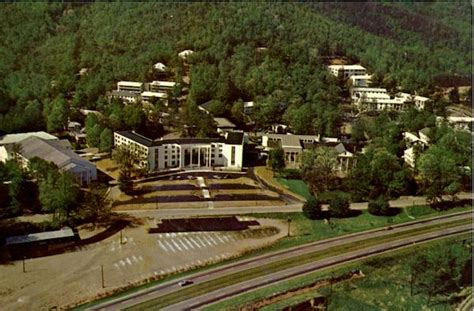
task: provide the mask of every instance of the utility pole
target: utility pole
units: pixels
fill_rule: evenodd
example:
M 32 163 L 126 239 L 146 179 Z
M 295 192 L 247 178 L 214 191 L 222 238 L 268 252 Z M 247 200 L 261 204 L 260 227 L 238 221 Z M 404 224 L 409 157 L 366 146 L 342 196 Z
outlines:
M 26 257 L 24 255 L 23 257 L 22 263 L 23 269 L 23 273 L 26 273 L 25 261 Z
M 290 225 L 292 220 L 290 216 L 289 216 L 287 220 L 288 224 L 288 228 L 287 237 L 290 237 Z
M 105 288 L 104 273 L 103 265 L 101 263 L 101 276 L 102 288 Z

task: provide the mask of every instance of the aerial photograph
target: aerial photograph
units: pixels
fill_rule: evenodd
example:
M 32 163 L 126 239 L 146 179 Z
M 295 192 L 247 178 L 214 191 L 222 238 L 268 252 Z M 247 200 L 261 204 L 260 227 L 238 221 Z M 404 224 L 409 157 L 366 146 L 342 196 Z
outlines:
M 0 311 L 110 310 L 303 311 L 310 310 L 375 311 L 379 310 L 474 311 L 473 281 L 473 190 L 472 21 L 473 4 L 469 1 L 447 2 L 122 2 L 13 2 L 0 4 Z

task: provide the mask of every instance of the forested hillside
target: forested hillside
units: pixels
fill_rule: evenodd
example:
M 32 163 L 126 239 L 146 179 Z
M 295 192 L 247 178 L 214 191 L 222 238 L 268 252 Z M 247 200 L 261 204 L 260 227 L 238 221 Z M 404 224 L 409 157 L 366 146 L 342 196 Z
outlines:
M 4 4 L 0 6 L 0 131 L 9 132 L 45 129 L 60 130 L 75 107 L 105 110 L 104 92 L 113 88 L 118 80 L 148 80 L 152 64 L 161 61 L 171 68 L 175 79 L 179 82 L 185 72 L 176 54 L 187 48 L 197 52 L 189 59 L 191 83 L 187 106 L 192 107 L 214 99 L 225 114 L 238 118 L 236 108 L 242 100 L 255 100 L 257 125 L 263 127 L 282 118 L 298 132 L 332 134 L 339 123 L 341 90 L 325 69 L 327 56 L 345 56 L 364 65 L 372 72 L 383 78 L 382 83 L 401 86 L 404 90 L 428 95 L 435 89 L 434 81 L 454 75 L 469 76 L 471 72 L 470 3 L 451 3 L 404 4 L 400 3 L 270 4 L 169 4 L 119 4 L 97 3 L 80 5 L 72 4 Z M 87 68 L 87 74 L 79 75 L 81 68 Z

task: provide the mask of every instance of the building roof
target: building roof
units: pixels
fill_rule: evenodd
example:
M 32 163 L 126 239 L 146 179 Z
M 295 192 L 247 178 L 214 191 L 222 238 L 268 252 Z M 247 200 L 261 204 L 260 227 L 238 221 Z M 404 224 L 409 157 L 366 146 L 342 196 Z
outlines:
M 164 139 L 160 138 L 153 140 L 148 138 L 133 131 L 120 131 L 116 133 L 147 147 L 159 146 L 169 144 L 178 144 L 182 145 L 189 144 L 199 144 L 220 143 L 224 143 L 234 145 L 241 145 L 243 142 L 244 132 L 228 132 L 226 138 L 222 137 L 208 138 L 186 138 Z
M 166 98 L 168 95 L 166 93 L 158 92 L 144 91 L 146 92 L 142 92 L 141 95 L 143 97 L 149 97 Z
M 447 118 L 448 122 L 457 123 L 463 123 L 474 122 L 474 117 L 464 117 L 448 116 Z
M 356 92 L 372 92 L 387 93 L 387 90 L 384 88 L 379 88 L 361 87 L 355 87 L 351 89 L 353 90 L 351 91 Z
M 232 145 L 241 145 L 243 142 L 244 137 L 244 133 L 242 132 L 227 132 L 226 137 L 226 143 Z
M 162 71 L 162 72 L 166 70 L 167 66 L 166 68 L 166 65 L 160 62 L 157 63 L 153 65 L 154 69 L 159 70 L 157 71 Z
M 129 139 L 134 141 L 139 144 L 149 147 L 153 145 L 153 140 L 146 137 L 133 131 L 118 131 L 114 133 L 116 133 Z
M 56 231 L 43 232 L 27 234 L 25 235 L 11 236 L 5 238 L 6 244 L 7 245 L 19 244 L 35 242 L 48 240 L 62 238 L 74 237 L 75 235 L 72 229 L 68 227 L 65 227 L 61 229 Z
M 254 105 L 254 102 L 252 101 L 248 101 L 250 102 L 244 102 L 243 105 L 244 108 L 251 107 L 255 106 Z
M 119 85 L 139 87 L 142 87 L 143 83 L 142 82 L 128 81 L 120 81 L 116 84 Z
M 79 166 L 91 168 L 94 164 L 82 158 L 72 151 L 67 149 L 57 142 L 56 141 L 46 140 L 36 137 L 30 137 L 21 141 L 20 144 L 21 149 L 20 153 L 24 158 L 29 159 L 36 157 L 40 158 L 46 161 L 54 163 L 59 169 L 64 169 L 68 164 L 73 163 Z
M 150 85 L 155 86 L 172 87 L 174 87 L 176 84 L 176 82 L 170 81 L 152 81 L 150 84 Z
M 112 90 L 110 94 L 112 95 L 110 96 L 125 97 L 137 97 L 140 95 L 135 92 L 125 91 Z
M 226 118 L 214 118 L 214 120 L 217 124 L 217 128 L 235 128 L 236 126 L 235 124 L 230 121 Z
M 368 80 L 372 78 L 372 75 L 364 74 L 366 75 L 353 75 L 349 78 L 354 80 L 357 79 L 366 79 Z
M 45 140 L 58 140 L 58 138 L 54 136 L 43 131 L 42 131 L 37 132 L 18 133 L 14 134 L 8 134 L 0 137 L 0 145 L 2 145 L 18 143 L 25 139 L 29 137 L 37 137 L 41 138 Z
M 283 134 L 263 134 L 263 136 L 266 136 L 271 139 L 279 139 L 281 142 L 281 147 L 284 148 L 302 148 L 302 145 L 303 146 L 301 141 L 303 140 L 303 142 L 308 141 L 315 142 L 319 142 L 320 137 L 317 135 L 303 135 Z
M 195 51 L 191 50 L 187 49 L 189 50 L 183 50 L 182 52 L 178 53 L 178 56 L 181 58 L 185 58 L 191 54 L 195 53 L 193 52 Z
M 329 65 L 328 67 L 332 69 L 339 69 L 344 68 L 346 70 L 366 70 L 366 68 L 360 65 L 356 64 L 354 65 Z

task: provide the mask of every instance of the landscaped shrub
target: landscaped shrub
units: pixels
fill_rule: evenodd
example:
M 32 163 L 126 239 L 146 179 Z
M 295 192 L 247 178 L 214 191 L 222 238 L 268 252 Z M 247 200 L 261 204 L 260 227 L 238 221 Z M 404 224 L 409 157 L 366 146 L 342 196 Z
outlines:
M 310 219 L 315 219 L 322 218 L 322 216 L 321 203 L 319 199 L 313 196 L 311 196 L 304 204 L 302 210 L 304 216 Z
M 287 179 L 302 179 L 301 170 L 297 169 L 285 169 L 279 173 L 279 177 Z
M 329 212 L 331 216 L 336 217 L 347 217 L 351 215 L 350 204 L 350 198 L 349 194 L 341 192 L 338 192 L 329 202 Z
M 369 201 L 368 206 L 368 210 L 370 214 L 380 216 L 386 216 L 391 214 L 390 204 L 389 204 L 388 200 L 384 197 L 380 197 L 375 200 L 373 200 Z

